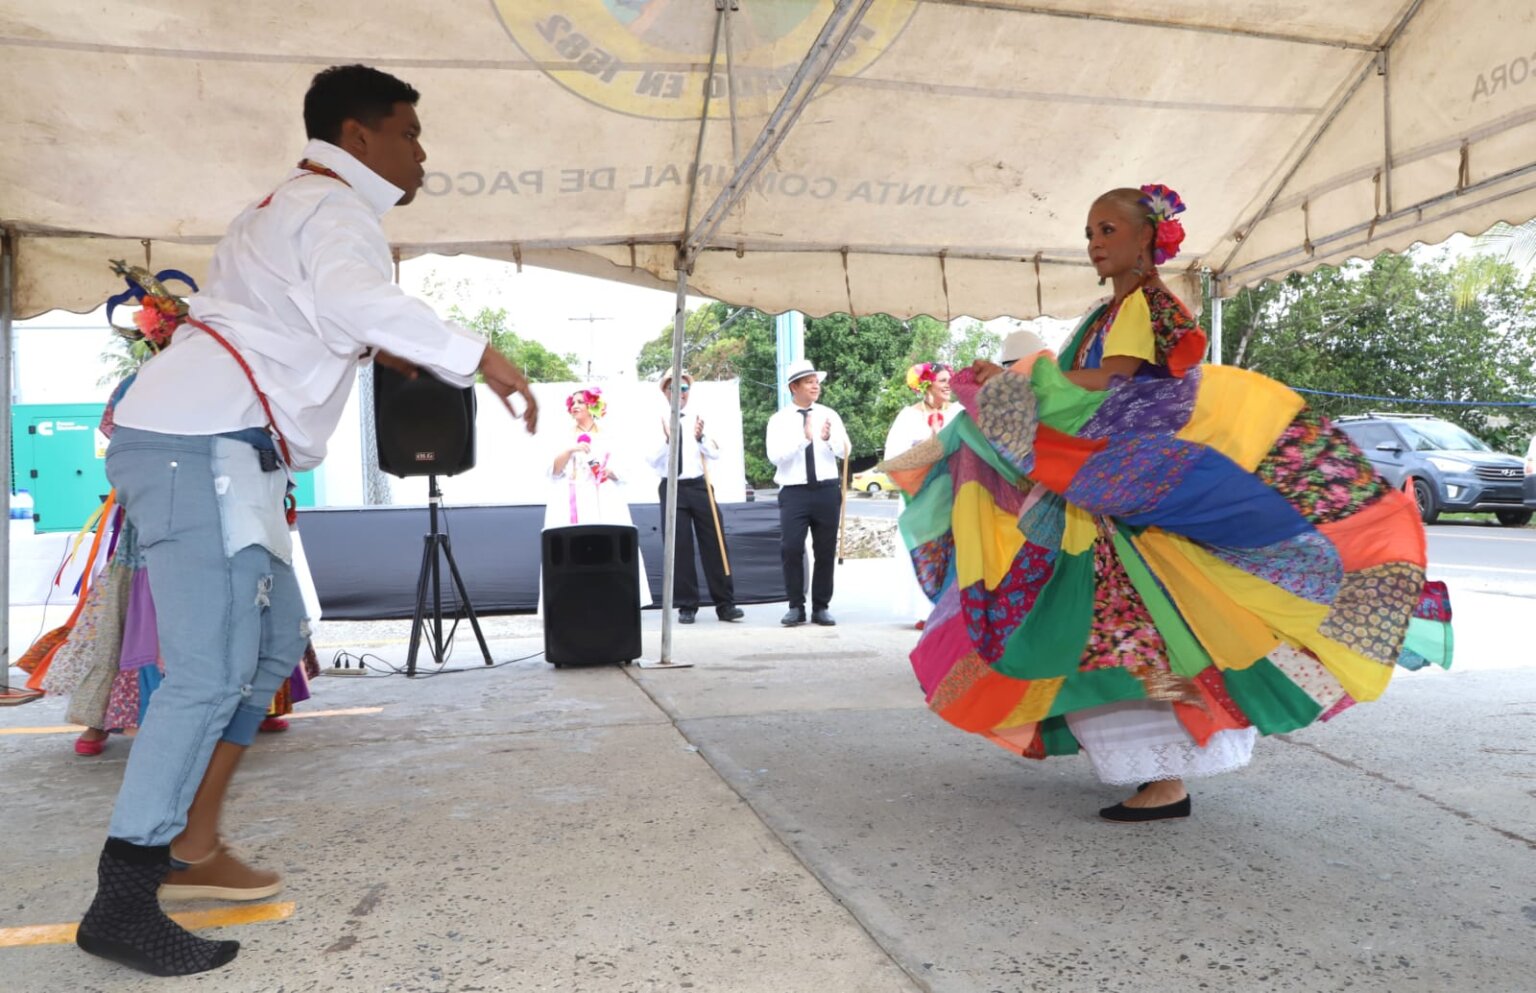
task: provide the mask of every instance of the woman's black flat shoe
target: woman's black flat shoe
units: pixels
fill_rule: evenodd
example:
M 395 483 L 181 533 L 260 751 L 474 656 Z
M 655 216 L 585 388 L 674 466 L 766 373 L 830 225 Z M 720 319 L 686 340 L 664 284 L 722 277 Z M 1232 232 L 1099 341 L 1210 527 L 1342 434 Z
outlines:
M 1187 796 L 1173 803 L 1155 807 L 1129 807 L 1122 803 L 1101 809 L 1098 814 L 1103 819 L 1116 822 L 1141 822 L 1188 817 L 1191 812 L 1191 798 Z

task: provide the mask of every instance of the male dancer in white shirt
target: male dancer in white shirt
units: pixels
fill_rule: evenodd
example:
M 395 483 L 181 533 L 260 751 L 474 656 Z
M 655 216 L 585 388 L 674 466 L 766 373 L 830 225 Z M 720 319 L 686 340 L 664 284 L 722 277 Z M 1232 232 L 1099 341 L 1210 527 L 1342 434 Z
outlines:
M 785 369 L 786 384 L 791 394 L 791 403 L 771 416 L 766 427 L 766 455 L 774 463 L 781 528 L 781 558 L 789 609 L 780 621 L 785 627 L 805 623 L 804 543 L 808 529 L 812 540 L 811 622 L 829 627 L 837 623 L 828 610 L 834 583 L 834 567 L 842 496 L 837 458 L 849 455 L 850 443 L 842 421 L 835 411 L 817 402 L 826 373 L 815 369 L 809 360 L 798 360 Z
M 163 881 L 178 896 L 260 900 L 281 888 L 280 876 L 243 865 L 224 846 L 217 831 L 225 790 L 278 685 L 303 651 L 307 635 L 282 502 L 288 473 L 319 465 L 362 363 L 375 357 L 407 372 L 419 367 L 456 386 L 471 385 L 477 371 L 499 396 L 522 395 L 528 431 L 534 430 L 537 410 L 523 374 L 476 335 L 439 319 L 425 303 L 408 297 L 391 280 L 391 253 L 379 219 L 390 207 L 411 202 L 424 176 L 416 91 L 396 78 L 365 66 L 342 66 L 317 74 L 303 102 L 308 142 L 298 168 L 236 218 L 216 250 L 208 278 L 171 346 L 147 363 L 117 406 L 106 470 L 136 528 L 147 563 L 166 673 L 134 743 L 98 867 L 98 891 L 77 932 L 80 948 L 155 975 L 186 975 L 218 967 L 234 959 L 239 943 L 194 937 L 162 912 L 157 895 Z
M 679 524 L 674 553 L 674 602 L 677 607 L 679 624 L 694 624 L 699 606 L 698 578 L 694 566 L 695 536 L 710 595 L 719 621 L 735 622 L 744 617 L 744 611 L 735 605 L 733 581 L 728 569 L 726 545 L 705 463 L 719 460 L 721 451 L 714 437 L 706 432 L 704 418 L 685 413 L 694 380 L 685 370 L 680 376 L 680 428 L 683 432 L 679 449 L 677 517 Z M 662 416 L 660 436 L 647 458 L 652 468 L 660 475 L 659 496 L 663 520 L 666 507 L 671 414 L 669 405 Z M 659 382 L 662 393 L 669 393 L 673 370 L 668 368 Z

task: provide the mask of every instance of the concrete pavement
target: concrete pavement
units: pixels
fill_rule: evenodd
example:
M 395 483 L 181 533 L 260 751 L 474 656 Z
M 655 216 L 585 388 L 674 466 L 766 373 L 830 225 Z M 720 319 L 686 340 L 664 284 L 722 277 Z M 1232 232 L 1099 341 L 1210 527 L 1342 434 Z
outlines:
M 779 628 L 780 604 L 748 608 L 746 623 L 677 627 L 674 653 L 693 669 L 560 669 L 530 657 L 485 671 L 465 631 L 446 676 L 322 679 L 301 712 L 380 708 L 295 720 L 289 733 L 263 738 L 248 758 L 229 811 L 229 832 L 254 859 L 287 872 L 286 919 L 218 928 L 245 943 L 232 967 L 182 984 L 207 990 L 636 991 L 1336 991 L 1526 993 L 1536 987 L 1536 665 L 1508 609 L 1530 601 L 1480 595 L 1458 598 L 1459 670 L 1398 675 L 1386 698 L 1324 726 L 1262 742 L 1249 770 L 1196 784 L 1192 819 L 1143 827 L 1103 825 L 1092 812 L 1115 798 L 1078 758 L 1027 763 L 949 727 L 925 709 L 905 660 L 913 632 L 892 619 L 879 591 L 894 562 L 851 560 L 839 570 L 838 628 Z M 88 898 L 93 864 L 129 742 L 115 738 L 98 760 L 73 756 L 69 734 L 0 733 L 0 831 L 6 839 L 0 929 L 74 921 Z M 52 943 L 0 948 L 0 986 L 8 991 L 145 990 L 165 987 Z M 339 649 L 377 653 L 380 669 L 403 663 L 406 624 L 324 624 L 316 636 L 325 662 Z M 486 622 L 498 662 L 538 652 L 537 620 L 518 616 Z M 60 724 L 61 700 L 0 711 L 0 732 Z M 657 650 L 659 616 L 645 613 L 647 650 Z

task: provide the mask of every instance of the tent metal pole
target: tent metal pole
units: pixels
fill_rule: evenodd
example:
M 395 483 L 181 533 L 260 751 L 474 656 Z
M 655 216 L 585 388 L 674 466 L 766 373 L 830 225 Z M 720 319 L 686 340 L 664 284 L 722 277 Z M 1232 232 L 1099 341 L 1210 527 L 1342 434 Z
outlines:
M 677 278 L 673 330 L 671 367 L 673 371 L 668 390 L 669 414 L 666 500 L 661 510 L 664 536 L 663 553 L 662 635 L 661 635 L 660 665 L 673 665 L 672 650 L 675 559 L 677 523 L 678 467 L 682 442 L 680 390 L 684 368 L 683 359 L 685 333 L 688 272 L 692 265 L 693 258 L 680 247 L 675 260 Z M 726 22 L 730 0 L 716 0 L 716 23 L 709 68 L 705 81 L 699 126 L 685 209 L 683 232 L 686 236 L 692 221 L 694 199 L 708 125 L 713 84 L 722 39 L 726 33 Z
M 1384 214 L 1329 234 L 1313 238 L 1314 253 L 1342 253 L 1365 248 L 1373 242 L 1393 233 L 1385 230 L 1388 224 L 1407 218 L 1417 219 L 1427 212 L 1451 203 L 1456 207 L 1437 215 L 1437 219 L 1455 216 L 1496 203 L 1503 197 L 1536 189 L 1536 182 L 1528 182 L 1517 189 L 1494 193 L 1483 199 L 1474 199 L 1475 194 L 1536 174 L 1536 163 L 1531 163 L 1484 180 L 1401 207 L 1391 215 Z M 1234 285 L 1280 275 L 1303 263 L 1291 261 L 1302 249 L 1298 247 L 1281 251 L 1224 272 L 1224 277 Z M 1356 236 L 1356 241 L 1343 241 Z
M 1210 298 L 1211 315 L 1210 319 L 1211 329 L 1211 350 L 1210 363 L 1217 365 L 1223 364 L 1223 299 L 1216 294 L 1219 290 L 1219 286 L 1213 283 L 1213 292 Z
M 1299 152 L 1290 163 L 1285 173 L 1273 187 L 1261 208 L 1235 229 L 1249 235 L 1256 226 L 1268 217 L 1269 212 L 1290 181 L 1308 160 L 1312 151 L 1331 127 L 1336 119 L 1369 77 L 1373 69 L 1378 69 L 1382 64 L 1378 54 L 1363 61 L 1354 80 L 1345 90 L 1342 95 L 1326 112 Z M 1404 12 L 1383 44 L 1375 53 L 1389 50 L 1418 12 L 1423 0 L 1414 0 L 1411 6 Z M 1225 273 L 1241 250 L 1242 242 L 1238 241 L 1215 268 Z
M 0 406 L 0 437 L 8 447 L 11 438 L 13 391 L 12 387 L 13 333 L 16 235 L 8 228 L 0 231 L 0 341 L 0 383 L 4 384 L 4 404 Z M 4 520 L 6 530 L 0 534 L 0 603 L 6 607 L 0 615 L 0 697 L 10 695 L 9 674 L 11 662 L 9 650 L 9 606 L 10 534 L 9 525 L 11 489 L 13 485 L 11 459 L 0 460 L 0 520 Z
M 836 64 L 837 56 L 863 19 L 874 0 L 838 0 L 825 25 L 809 49 L 806 57 L 789 81 L 784 94 L 731 178 L 694 228 L 685 232 L 682 254 L 691 260 L 709 243 L 729 212 L 749 190 L 752 178 L 765 166 L 793 128 L 804 109 Z
M 677 525 L 678 469 L 682 440 L 680 407 L 688 270 L 685 260 L 680 257 L 677 263 L 677 282 L 672 343 L 672 377 L 668 387 L 670 411 L 666 499 L 661 513 L 664 526 L 662 620 L 660 664 L 672 665 L 673 586 Z
M 1396 43 L 1422 8 L 1423 0 L 1416 0 L 1400 19 L 1382 47 L 1379 71 L 1382 77 L 1383 131 L 1383 182 L 1386 213 L 1390 215 L 1394 212 L 1393 182 L 1394 152 L 1391 109 L 1392 91 L 1391 54 Z
M 708 73 L 704 87 L 702 107 L 693 160 L 693 167 L 690 171 L 683 229 L 683 236 L 687 236 L 692 223 L 694 205 L 708 124 L 715 72 L 717 67 L 722 38 L 725 33 L 727 11 L 726 0 L 716 0 L 717 17 Z M 692 264 L 692 255 L 679 252 L 679 260 Z
M 1007 14 L 1079 20 L 1151 28 L 1159 30 L 1190 32 L 1230 37 L 1250 38 L 1292 44 L 1361 51 L 1376 51 L 1376 46 L 1367 43 L 1328 39 L 1298 34 L 1181 22 L 1161 18 L 1124 16 L 1094 12 L 1065 10 L 1018 4 L 1009 0 L 926 0 L 930 4 L 941 7 L 962 7 L 994 11 Z
M 731 14 L 738 9 L 738 0 L 731 0 L 726 5 L 724 11 L 726 58 L 726 77 L 731 136 L 732 160 L 732 170 L 736 169 L 741 162 L 738 129 L 739 124 L 735 78 L 733 39 Z

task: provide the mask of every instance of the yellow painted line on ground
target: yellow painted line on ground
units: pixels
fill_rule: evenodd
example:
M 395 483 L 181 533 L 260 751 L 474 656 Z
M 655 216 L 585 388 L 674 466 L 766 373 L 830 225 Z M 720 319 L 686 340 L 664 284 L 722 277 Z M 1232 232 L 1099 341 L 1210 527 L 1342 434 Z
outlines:
M 171 918 L 190 930 L 196 930 L 284 920 L 292 916 L 297 906 L 292 901 L 192 911 L 170 914 Z M 61 924 L 0 928 L 0 948 L 68 944 L 74 942 L 78 924 Z
M 317 711 L 296 712 L 285 715 L 288 719 L 367 715 L 383 712 L 384 707 L 357 707 Z M 31 734 L 35 735 L 54 734 L 78 734 L 86 730 L 85 726 L 75 725 L 58 725 L 18 728 L 0 728 L 0 735 Z
M 346 708 L 318 711 L 297 711 L 283 716 L 287 719 L 291 719 L 363 715 L 380 713 L 385 709 L 379 705 L 374 707 L 364 707 Z

